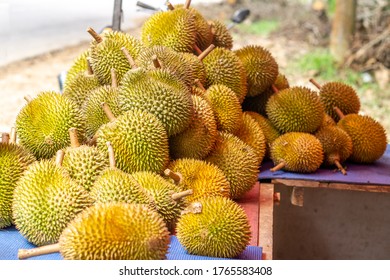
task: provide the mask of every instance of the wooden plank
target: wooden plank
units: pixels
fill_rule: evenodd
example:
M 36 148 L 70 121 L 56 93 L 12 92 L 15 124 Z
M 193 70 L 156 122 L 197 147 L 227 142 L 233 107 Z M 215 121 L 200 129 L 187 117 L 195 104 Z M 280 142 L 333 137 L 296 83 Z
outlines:
M 259 202 L 259 234 L 258 238 L 259 246 L 262 247 L 263 253 L 263 260 L 272 260 L 273 256 L 273 218 L 274 196 L 274 185 L 266 183 L 260 183 Z
M 274 184 L 282 184 L 287 186 L 302 187 L 318 187 L 320 186 L 320 182 L 316 181 L 302 180 L 281 179 L 273 179 L 272 182 Z

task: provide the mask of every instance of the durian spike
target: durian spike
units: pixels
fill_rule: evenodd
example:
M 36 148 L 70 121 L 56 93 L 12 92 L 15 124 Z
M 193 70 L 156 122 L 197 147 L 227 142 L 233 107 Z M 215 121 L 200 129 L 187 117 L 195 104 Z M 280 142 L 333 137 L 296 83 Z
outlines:
M 178 185 L 183 181 L 182 175 L 181 174 L 177 172 L 173 172 L 173 171 L 169 169 L 165 169 L 164 172 L 164 174 L 174 180 L 175 184 Z
M 202 50 L 196 45 L 198 44 L 194 44 L 193 50 L 194 49 L 198 56 L 202 54 Z
M 160 61 L 158 59 L 157 55 L 153 55 L 152 58 L 152 62 L 153 60 L 154 67 L 158 69 L 158 68 L 162 68 L 161 65 Z
M 184 7 L 185 9 L 189 9 L 189 8 L 191 4 L 191 0 L 186 0 Z
M 9 133 L 3 132 L 2 135 L 2 143 L 7 144 L 9 143 L 10 138 Z
M 77 129 L 72 127 L 72 128 L 69 129 L 69 131 L 71 146 L 72 148 L 76 148 L 80 147 L 80 145 L 77 134 Z
M 202 61 L 215 47 L 215 45 L 214 44 L 210 44 L 210 46 L 203 51 L 198 57 L 198 59 Z
M 271 86 L 274 93 L 275 93 L 279 92 L 278 88 L 273 84 L 271 85 L 273 86 Z
M 281 161 L 281 162 L 269 170 L 272 172 L 274 172 L 280 170 L 286 166 L 286 162 L 285 161 Z
M 52 244 L 39 247 L 30 249 L 19 249 L 18 252 L 18 259 L 26 259 L 31 257 L 43 255 L 52 253 L 59 252 L 60 251 L 60 247 L 59 243 L 54 243 L 56 244 Z
M 106 144 L 108 148 L 109 162 L 109 164 L 110 168 L 116 169 L 114 168 L 116 168 L 116 164 L 114 150 L 112 146 L 111 142 L 107 141 Z
M 111 87 L 113 88 L 117 88 L 118 86 L 116 71 L 113 67 L 111 70 Z
M 94 74 L 93 71 L 90 60 L 92 59 L 89 57 L 87 57 L 87 71 L 88 75 L 92 75 Z
M 10 138 L 9 143 L 12 144 L 16 144 L 16 138 L 17 140 L 16 131 L 15 127 L 12 127 L 11 130 L 10 134 Z
M 185 197 L 193 194 L 193 190 L 191 189 L 190 189 L 180 192 L 172 194 L 172 196 L 171 196 L 173 200 L 177 201 Z
M 343 175 L 347 175 L 347 173 L 343 166 L 341 164 L 338 160 L 334 160 L 334 164 L 336 165 Z
M 60 167 L 62 166 L 62 164 L 64 157 L 65 154 L 63 150 L 58 150 L 56 154 L 55 160 L 55 164 Z
M 25 95 L 27 96 L 24 96 L 24 99 L 29 103 L 34 99 L 29 95 Z
M 195 85 L 199 87 L 199 88 L 205 92 L 206 90 L 206 89 L 200 81 L 199 79 L 195 79 L 194 82 Z
M 104 40 L 103 39 L 93 28 L 89 27 L 88 27 L 87 31 L 95 40 L 96 41 L 98 42 L 96 43 L 100 43 Z
M 342 119 L 345 117 L 345 116 L 341 110 L 337 107 L 334 107 L 334 110 L 341 120 Z
M 171 11 L 175 9 L 173 5 L 168 1 L 166 1 L 165 4 L 167 6 L 168 10 L 172 10 Z
M 312 78 L 309 80 L 314 86 L 315 86 L 319 89 L 321 89 L 321 85 Z
M 102 108 L 104 112 L 108 118 L 110 122 L 115 121 L 116 119 L 115 115 L 114 115 L 109 106 L 106 102 L 102 102 L 101 105 Z
M 124 47 L 121 48 L 121 49 L 130 65 L 132 69 L 134 69 L 138 67 L 135 62 L 135 61 L 131 55 L 130 54 L 128 50 Z

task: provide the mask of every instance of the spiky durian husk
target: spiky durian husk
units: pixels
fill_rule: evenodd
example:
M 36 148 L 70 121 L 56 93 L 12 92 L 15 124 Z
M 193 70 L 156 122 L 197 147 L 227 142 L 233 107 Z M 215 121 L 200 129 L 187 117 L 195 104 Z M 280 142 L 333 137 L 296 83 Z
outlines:
M 195 80 L 193 70 L 188 60 L 183 57 L 180 53 L 176 52 L 171 49 L 167 47 L 161 46 L 153 46 L 148 48 L 144 48 L 139 55 L 136 61 L 137 65 L 142 68 L 152 70 L 156 69 L 153 62 L 153 56 L 156 56 L 158 60 L 161 65 L 162 69 L 166 70 L 176 76 L 180 80 L 184 82 L 187 86 L 191 86 Z M 198 58 L 199 64 L 200 62 Z
M 73 260 L 156 260 L 165 259 L 168 252 L 169 238 L 169 233 L 164 222 L 158 214 L 143 205 L 123 203 L 98 203 L 87 209 L 78 215 L 68 226 L 62 234 L 59 241 L 60 247 L 60 251 L 64 259 Z
M 271 87 L 275 81 L 278 75 L 278 65 L 273 57 L 270 52 L 266 49 L 260 46 L 256 45 L 248 45 L 234 51 L 236 55 L 240 58 L 244 67 L 247 77 L 248 89 L 247 96 L 255 96 L 260 94 L 264 91 Z
M 202 85 L 206 85 L 206 73 L 205 68 L 201 60 L 195 55 L 191 53 L 179 53 L 179 55 L 183 57 L 186 61 L 187 67 L 191 68 L 193 72 L 193 78 L 194 80 L 191 81 L 191 85 L 193 85 L 195 79 L 198 79 Z
M 296 87 L 287 88 L 271 96 L 268 101 L 266 107 L 268 117 L 274 126 L 283 133 L 290 132 L 303 132 L 312 133 L 318 129 L 322 122 L 324 115 L 324 107 L 317 94 L 308 88 L 296 86 Z
M 13 193 L 17 182 L 29 165 L 35 161 L 35 159 L 33 155 L 21 146 L 14 144 L 0 143 L 0 214 L 0 229 L 6 227 L 13 225 L 12 212 L 12 205 Z
M 86 73 L 84 72 L 80 72 L 73 78 L 71 82 L 66 85 L 62 94 L 74 102 L 80 109 L 89 95 L 91 91 L 99 87 L 100 85 L 99 81 L 95 75 Z
M 239 128 L 234 134 L 244 142 L 253 148 L 254 151 L 257 156 L 259 166 L 263 160 L 265 156 L 266 150 L 266 139 L 262 129 L 260 125 L 245 111 L 242 115 L 242 124 Z
M 192 52 L 196 39 L 196 34 L 195 15 L 188 9 L 175 9 L 171 11 L 161 11 L 154 14 L 147 19 L 144 23 L 141 32 L 141 41 L 146 47 L 159 45 L 168 47 L 179 52 Z
M 177 237 L 182 246 L 191 254 L 224 258 L 234 258 L 244 251 L 250 240 L 251 234 L 250 227 L 246 213 L 237 203 L 227 198 L 218 196 L 206 197 L 192 203 L 193 208 L 200 208 L 200 211 L 188 211 L 182 215 L 177 224 Z
M 162 124 L 153 114 L 144 111 L 134 110 L 125 112 L 114 121 L 104 125 L 97 131 L 97 146 L 103 153 L 107 151 L 106 141 L 111 142 L 114 150 L 117 168 L 129 173 L 139 171 L 145 171 L 162 172 L 168 164 L 169 160 L 169 150 L 167 134 Z
M 318 129 L 318 131 L 323 128 L 330 126 L 336 126 L 336 123 L 333 118 L 326 113 L 325 112 L 323 120 L 321 124 Z
M 71 147 L 65 148 L 65 153 L 62 165 L 68 172 L 70 177 L 79 185 L 83 187 L 88 191 L 89 191 L 96 179 L 102 173 L 104 169 L 108 167 L 108 156 L 100 151 L 95 147 L 83 145 L 76 148 Z
M 154 209 L 159 213 L 165 222 L 170 232 L 173 232 L 175 228 L 177 220 L 182 212 L 186 205 L 186 201 L 183 199 L 175 200 L 172 198 L 172 194 L 180 192 L 184 190 L 181 187 L 171 183 L 158 174 L 151 172 L 144 171 L 146 172 L 135 172 L 130 174 L 151 198 L 153 202 Z
M 169 138 L 170 152 L 171 158 L 175 159 L 180 158 L 188 158 L 203 159 L 209 154 L 213 147 L 217 136 L 217 126 L 213 111 L 209 103 L 201 97 L 193 95 L 192 98 L 194 106 L 194 115 L 188 128 L 182 132 Z
M 95 42 L 95 41 L 91 43 L 90 52 L 90 60 L 94 75 L 97 77 L 102 85 L 112 85 L 111 73 L 111 69 L 115 69 L 117 81 L 119 83 L 126 72 L 131 69 L 131 65 L 126 58 L 121 48 L 125 47 L 134 60 L 136 59 L 141 51 L 142 45 L 138 39 L 128 34 L 117 31 L 104 32 L 103 41 L 99 43 Z
M 209 21 L 210 26 L 212 34 L 213 34 L 213 39 L 212 44 L 213 44 L 217 47 L 225 48 L 231 50 L 233 47 L 233 38 L 226 25 L 220 21 L 218 20 L 211 20 L 213 21 Z
M 119 116 L 123 112 L 119 109 L 118 98 L 118 88 L 114 88 L 110 86 L 106 85 L 106 86 L 99 87 L 94 90 L 90 92 L 81 109 L 83 117 L 86 123 L 86 138 L 91 139 L 102 125 L 109 122 L 108 118 L 102 109 L 101 105 L 104 101 L 108 105 L 115 116 Z
M 203 197 L 218 196 L 222 196 L 230 198 L 230 184 L 223 172 L 215 165 L 202 160 L 185 158 L 172 161 L 169 167 L 173 172 L 181 173 L 183 180 L 180 185 L 184 190 L 193 189 L 193 194 L 185 198 L 187 202 L 193 202 Z
M 216 84 L 209 87 L 205 93 L 205 98 L 209 103 L 214 113 L 217 125 L 218 130 L 227 132 L 232 133 L 236 132 L 242 123 L 242 109 L 239 101 L 235 93 L 231 89 L 224 85 L 220 84 Z
M 337 122 L 339 121 L 339 117 L 333 108 L 335 107 L 339 108 L 342 111 L 344 115 L 356 113 L 359 113 L 360 107 L 360 101 L 358 96 L 355 90 L 350 86 L 346 84 L 339 82 L 330 82 L 324 84 L 321 88 L 319 93 L 321 101 L 323 102 L 325 108 L 325 112 L 328 114 Z
M 241 61 L 237 55 L 232 51 L 220 47 L 216 47 L 202 60 L 206 70 L 206 89 L 212 85 L 216 84 L 220 84 L 224 85 L 228 87 L 235 92 L 241 104 L 244 99 L 247 93 L 247 78 L 244 67 Z
M 231 192 L 231 198 L 235 199 L 239 198 L 253 187 L 257 179 L 259 169 L 257 157 L 252 148 L 237 137 L 232 134 L 224 132 L 220 132 L 216 142 L 215 148 L 205 160 L 216 165 L 218 167 L 223 171 L 230 184 Z
M 40 93 L 30 102 L 23 107 L 16 118 L 16 129 L 21 145 L 25 147 L 32 152 L 37 159 L 50 158 L 60 149 L 64 148 L 70 145 L 69 128 L 73 127 L 77 129 L 78 133 L 79 142 L 83 143 L 85 136 L 85 124 L 81 113 L 76 104 L 61 94 L 51 91 L 46 91 Z
M 120 108 L 123 112 L 135 109 L 144 110 L 155 115 L 161 121 L 169 136 L 177 134 L 185 130 L 188 126 L 193 115 L 193 107 L 191 95 L 189 89 L 175 76 L 166 70 L 158 69 L 151 71 L 146 71 L 142 69 L 127 72 L 123 80 L 123 84 L 118 93 L 119 104 Z
M 341 128 L 334 125 L 326 126 L 316 132 L 315 135 L 320 141 L 323 147 L 324 153 L 324 160 L 323 164 L 326 166 L 330 166 L 334 165 L 336 160 L 341 163 L 347 160 L 350 156 L 352 154 L 353 148 L 352 140 L 348 134 L 343 130 Z
M 381 124 L 369 116 L 363 116 L 356 114 L 348 114 L 337 123 L 337 126 L 343 129 L 351 137 L 353 145 L 353 152 L 349 159 L 351 161 L 359 163 L 372 163 L 379 159 L 385 152 L 387 144 L 386 134 L 385 130 Z
M 69 84 L 70 84 L 73 79 L 81 72 L 87 71 L 88 67 L 88 63 L 87 58 L 88 58 L 90 54 L 90 50 L 88 49 L 83 52 L 74 60 L 72 64 L 69 68 L 66 73 L 64 85 L 65 88 Z
M 270 156 L 275 165 L 275 166 L 282 162 L 286 164 L 283 168 L 285 171 L 304 173 L 311 173 L 316 171 L 321 165 L 324 158 L 324 154 L 321 142 L 312 134 L 299 132 L 290 132 L 282 135 L 275 140 L 271 145 Z
M 56 165 L 50 160 L 41 160 L 30 165 L 17 183 L 14 193 L 12 208 L 14 221 L 17 229 L 28 241 L 38 246 L 57 243 L 62 232 L 70 221 L 81 211 L 93 203 L 88 193 L 83 187 L 76 184 L 68 175 L 65 169 Z

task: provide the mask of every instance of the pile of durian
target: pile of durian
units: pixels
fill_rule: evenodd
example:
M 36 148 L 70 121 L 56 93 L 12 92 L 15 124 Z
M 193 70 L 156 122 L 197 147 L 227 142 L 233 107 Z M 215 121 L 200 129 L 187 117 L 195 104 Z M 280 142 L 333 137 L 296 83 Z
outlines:
M 237 202 L 255 185 L 262 161 L 269 159 L 275 163 L 274 170 L 311 173 L 321 166 L 335 165 L 344 173 L 343 163 L 348 160 L 361 163 L 371 163 L 382 156 L 386 148 L 386 136 L 383 127 L 369 116 L 359 115 L 360 102 L 353 88 L 340 82 L 330 82 L 319 87 L 319 93 L 305 87 L 290 86 L 270 52 L 261 46 L 251 45 L 233 50 L 233 40 L 228 28 L 219 20 L 206 20 L 188 1 L 183 5 L 167 5 L 171 9 L 154 13 L 144 23 L 140 39 L 119 31 L 107 31 L 99 34 L 89 27 L 92 36 L 90 47 L 77 57 L 68 71 L 63 92 L 43 91 L 33 98 L 26 97 L 27 102 L 16 118 L 15 129 L 3 134 L 0 152 L 0 228 L 14 225 L 28 241 L 39 247 L 33 250 L 20 250 L 20 258 L 59 251 L 64 259 L 166 259 L 171 234 L 175 234 L 184 248 L 191 254 L 227 258 L 234 258 L 244 251 L 250 242 L 251 231 L 247 215 Z

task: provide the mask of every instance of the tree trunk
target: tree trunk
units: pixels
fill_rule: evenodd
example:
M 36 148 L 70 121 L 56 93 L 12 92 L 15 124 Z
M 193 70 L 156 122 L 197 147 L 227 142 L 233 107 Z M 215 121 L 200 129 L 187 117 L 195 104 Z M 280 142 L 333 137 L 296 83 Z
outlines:
M 333 56 L 335 60 L 339 65 L 343 64 L 350 48 L 351 42 L 353 38 L 355 27 L 356 12 L 357 0 L 336 0 L 336 5 L 335 12 L 332 24 L 332 28 L 330 36 L 330 52 Z

